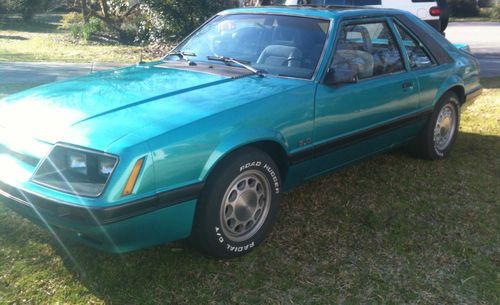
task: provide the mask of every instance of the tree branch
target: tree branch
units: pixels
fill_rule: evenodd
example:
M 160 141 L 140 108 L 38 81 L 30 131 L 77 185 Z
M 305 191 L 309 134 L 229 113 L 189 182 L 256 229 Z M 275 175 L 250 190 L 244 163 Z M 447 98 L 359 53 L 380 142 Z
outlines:
M 126 17 L 130 15 L 135 9 L 139 8 L 140 4 L 141 3 L 137 3 L 133 5 L 122 15 L 122 17 Z

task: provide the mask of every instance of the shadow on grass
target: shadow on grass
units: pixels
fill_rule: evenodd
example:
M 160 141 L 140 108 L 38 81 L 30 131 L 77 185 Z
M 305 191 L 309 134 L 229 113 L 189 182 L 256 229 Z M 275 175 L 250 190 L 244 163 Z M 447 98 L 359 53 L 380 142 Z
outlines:
M 52 24 L 41 22 L 31 22 L 15 21 L 5 20 L 0 22 L 0 30 L 7 31 L 27 32 L 36 33 L 58 33 L 62 31 L 57 29 L 58 25 L 56 24 Z
M 489 78 L 481 78 L 481 84 L 484 88 L 489 89 L 496 89 L 500 88 L 500 77 L 493 77 Z
M 0 39 L 17 40 L 28 40 L 28 38 L 20 36 L 10 35 L 0 35 Z
M 107 254 L 70 242 L 66 244 L 78 267 L 59 246 L 46 235 L 40 242 L 48 242 L 63 260 L 67 270 L 96 297 L 110 304 L 208 304 L 217 300 L 223 303 L 293 303 L 311 303 L 309 298 L 314 296 L 314 304 L 328 304 L 345 294 L 356 300 L 352 303 L 363 303 L 362 296 L 376 299 L 378 295 L 386 296 L 389 303 L 416 303 L 423 298 L 430 303 L 488 303 L 494 299 L 494 286 L 491 291 L 488 283 L 495 281 L 495 261 L 488 256 L 495 246 L 498 210 L 495 206 L 496 191 L 490 188 L 499 182 L 497 153 L 500 149 L 500 137 L 461 133 L 452 155 L 446 160 L 433 162 L 414 159 L 399 151 L 382 155 L 308 183 L 285 196 L 281 215 L 270 237 L 252 253 L 245 257 L 223 261 L 205 257 L 184 244 L 176 243 L 171 246 L 161 246 L 122 255 Z M 15 228 L 0 223 L 2 232 L 14 232 Z M 460 281 L 472 276 L 468 284 L 459 285 Z M 14 241 L 9 247 L 17 247 Z M 477 260 L 483 265 L 474 265 Z

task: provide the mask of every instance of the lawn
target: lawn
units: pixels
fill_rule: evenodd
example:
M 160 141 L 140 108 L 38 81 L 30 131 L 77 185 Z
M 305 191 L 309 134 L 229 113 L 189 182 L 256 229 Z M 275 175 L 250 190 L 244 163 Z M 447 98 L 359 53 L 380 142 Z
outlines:
M 400 150 L 379 156 L 306 184 L 285 196 L 279 220 L 270 237 L 249 256 L 231 260 L 218 260 L 205 257 L 181 242 L 118 256 L 101 252 L 64 240 L 65 248 L 61 247 L 47 231 L 18 216 L 0 204 L 0 304 L 297 304 L 500 304 L 500 78 L 485 80 L 486 89 L 483 96 L 462 115 L 461 130 L 452 155 L 447 160 L 432 162 L 414 159 Z M 6 94 L 21 89 L 13 87 Z
M 87 43 L 76 41 L 71 38 L 68 31 L 58 29 L 60 15 L 43 15 L 36 18 L 34 22 L 26 23 L 20 20 L 13 18 L 0 18 L 0 61 L 48 61 L 71 62 L 99 62 L 130 63 L 137 62 L 140 56 L 141 50 L 140 46 L 127 46 L 116 44 L 108 44 L 92 42 Z
M 494 8 L 481 8 L 480 7 L 478 16 L 474 17 L 457 17 L 451 16 L 450 18 L 450 22 L 500 22 L 500 18 L 494 14 L 493 13 Z

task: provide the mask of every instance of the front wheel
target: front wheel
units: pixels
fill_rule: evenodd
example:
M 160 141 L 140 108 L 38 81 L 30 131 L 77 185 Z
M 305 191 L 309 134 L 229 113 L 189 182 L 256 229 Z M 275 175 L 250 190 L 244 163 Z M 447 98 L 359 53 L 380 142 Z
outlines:
M 457 95 L 452 92 L 448 92 L 441 97 L 436 106 L 432 116 L 412 146 L 413 150 L 421 157 L 432 160 L 442 159 L 449 155 L 458 133 L 460 117 L 459 101 Z
M 251 251 L 262 242 L 270 231 L 277 217 L 281 196 L 281 180 L 279 170 L 274 161 L 266 154 L 259 150 L 252 148 L 248 148 L 238 152 L 223 161 L 213 172 L 210 176 L 198 202 L 192 238 L 196 245 L 204 252 L 212 256 L 223 258 L 229 258 L 243 255 Z

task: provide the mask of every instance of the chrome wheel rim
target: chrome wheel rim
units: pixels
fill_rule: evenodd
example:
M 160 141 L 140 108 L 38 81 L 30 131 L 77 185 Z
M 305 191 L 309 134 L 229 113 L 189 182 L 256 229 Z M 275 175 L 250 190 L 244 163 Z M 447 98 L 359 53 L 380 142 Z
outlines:
M 434 130 L 434 146 L 436 150 L 441 152 L 445 150 L 449 145 L 452 140 L 456 127 L 456 109 L 450 104 L 446 104 L 441 110 L 437 118 L 436 123 Z
M 238 175 L 230 184 L 224 195 L 220 212 L 220 219 L 222 226 L 222 230 L 227 237 L 234 242 L 239 242 L 247 240 L 253 236 L 260 229 L 264 223 L 270 210 L 271 198 L 271 187 L 269 182 L 263 173 L 255 170 L 251 170 Z

